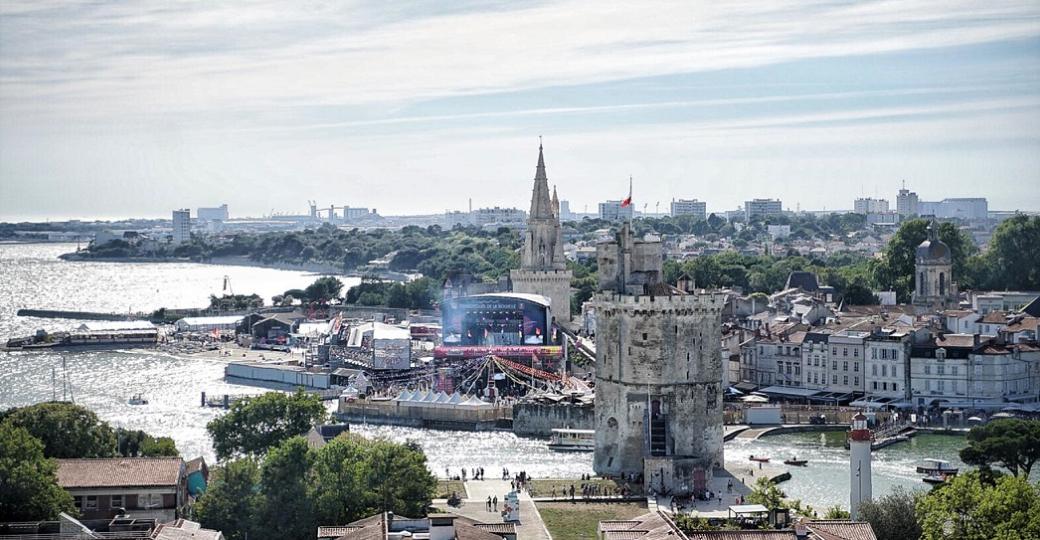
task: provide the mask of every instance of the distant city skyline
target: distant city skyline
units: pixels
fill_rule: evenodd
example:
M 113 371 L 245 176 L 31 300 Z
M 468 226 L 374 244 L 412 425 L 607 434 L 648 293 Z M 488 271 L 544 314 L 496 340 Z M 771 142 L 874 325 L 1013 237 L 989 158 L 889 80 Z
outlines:
M 170 218 L 171 209 L 229 205 L 231 217 L 307 212 L 307 202 L 375 208 L 383 215 L 427 214 L 494 206 L 526 208 L 537 157 L 538 135 L 543 135 L 548 178 L 574 213 L 595 213 L 601 201 L 624 198 L 633 175 L 635 210 L 666 213 L 672 198 L 705 200 L 709 213 L 742 208 L 746 199 L 779 198 L 785 209 L 850 209 L 858 196 L 894 201 L 903 181 L 926 202 L 958 197 L 986 197 L 992 210 L 1040 210 L 1040 53 L 1040 6 L 1035 2 L 919 2 L 707 4 L 684 2 L 606 6 L 582 1 L 525 4 L 462 2 L 438 12 L 435 3 L 394 6 L 378 3 L 310 5 L 260 0 L 246 4 L 194 4 L 171 9 L 165 1 L 79 5 L 45 1 L 0 3 L 0 221 L 149 217 Z

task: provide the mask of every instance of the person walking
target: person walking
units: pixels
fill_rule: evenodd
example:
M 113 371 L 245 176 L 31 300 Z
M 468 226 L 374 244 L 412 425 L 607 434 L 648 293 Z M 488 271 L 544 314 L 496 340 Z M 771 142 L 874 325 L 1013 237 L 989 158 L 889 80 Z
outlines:
M 495 495 L 492 500 L 492 502 L 494 510 L 495 511 L 497 512 L 497 504 L 498 502 L 497 495 Z
M 486 507 L 488 512 L 492 512 L 492 497 L 488 496 L 486 503 Z

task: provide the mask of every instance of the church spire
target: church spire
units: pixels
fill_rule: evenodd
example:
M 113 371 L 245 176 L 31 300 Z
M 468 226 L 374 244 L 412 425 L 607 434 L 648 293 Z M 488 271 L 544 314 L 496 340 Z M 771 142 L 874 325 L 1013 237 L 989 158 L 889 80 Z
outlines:
M 548 219 L 553 217 L 552 204 L 548 188 L 548 182 L 545 168 L 543 151 L 541 142 L 540 140 L 538 160 L 532 195 L 531 208 L 529 216 L 530 219 Z

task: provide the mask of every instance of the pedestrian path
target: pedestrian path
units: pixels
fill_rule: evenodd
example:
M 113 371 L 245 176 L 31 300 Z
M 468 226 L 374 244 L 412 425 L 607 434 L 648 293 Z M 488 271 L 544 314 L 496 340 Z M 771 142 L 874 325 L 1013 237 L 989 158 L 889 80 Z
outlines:
M 466 497 L 461 508 L 454 508 L 435 500 L 435 506 L 447 512 L 466 517 L 483 523 L 500 523 L 504 521 L 500 513 L 504 503 L 505 496 L 511 489 L 509 480 L 471 480 L 465 482 Z M 552 540 L 537 509 L 529 494 L 522 491 L 519 495 L 520 507 L 520 522 L 516 524 L 517 540 Z M 498 498 L 498 511 L 488 511 L 486 505 L 488 496 Z

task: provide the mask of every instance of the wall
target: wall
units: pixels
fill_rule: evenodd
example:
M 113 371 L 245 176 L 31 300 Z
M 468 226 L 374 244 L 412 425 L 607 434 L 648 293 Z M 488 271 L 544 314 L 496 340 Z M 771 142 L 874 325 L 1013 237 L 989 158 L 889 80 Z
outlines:
M 536 403 L 522 403 L 513 406 L 513 430 L 516 435 L 521 436 L 550 437 L 552 428 L 595 429 L 595 413 L 592 405 L 555 405 Z

